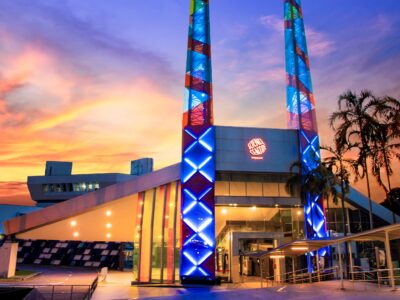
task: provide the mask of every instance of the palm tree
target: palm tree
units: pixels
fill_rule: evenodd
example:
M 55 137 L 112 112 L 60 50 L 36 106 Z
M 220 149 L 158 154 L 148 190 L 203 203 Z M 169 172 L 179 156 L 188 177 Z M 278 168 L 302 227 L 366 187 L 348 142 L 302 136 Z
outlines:
M 310 169 L 306 167 L 300 162 L 294 162 L 290 167 L 290 172 L 293 175 L 287 179 L 286 185 L 286 189 L 289 193 L 293 194 L 294 191 L 299 190 L 301 199 L 304 201 L 310 196 L 319 195 L 327 200 L 331 195 L 334 203 L 338 204 L 338 193 L 336 187 L 335 177 L 323 164 L 319 163 L 316 168 L 310 170 Z
M 351 159 L 344 158 L 344 154 L 349 149 L 343 145 L 338 145 L 336 142 L 334 147 L 322 146 L 321 149 L 327 151 L 331 155 L 324 159 L 323 164 L 336 178 L 336 184 L 340 185 L 341 197 L 341 201 L 343 221 L 344 236 L 347 236 L 347 216 L 345 212 L 345 200 L 346 196 L 349 192 L 350 188 L 349 180 L 350 174 L 348 168 L 355 169 L 356 167 L 356 161 Z
M 375 112 L 379 122 L 375 137 L 375 138 L 372 142 L 371 150 L 372 156 L 372 173 L 377 180 L 378 184 L 383 188 L 386 194 L 386 198 L 390 200 L 391 199 L 388 195 L 392 188 L 390 178 L 393 174 L 393 170 L 391 165 L 394 158 L 400 159 L 400 143 L 398 142 L 400 135 L 400 101 L 390 97 L 386 97 L 380 101 L 380 105 L 376 107 Z M 385 174 L 387 181 L 387 186 L 386 186 L 382 177 L 381 169 L 384 169 Z M 391 205 L 392 216 L 393 218 L 393 223 L 396 223 L 396 219 L 393 206 Z
M 338 104 L 339 110 L 331 115 L 330 122 L 332 128 L 336 131 L 335 136 L 336 143 L 341 147 L 344 145 L 349 144 L 358 149 L 358 163 L 362 170 L 362 173 L 356 172 L 356 176 L 363 178 L 366 178 L 369 209 L 370 228 L 373 229 L 373 224 L 372 205 L 370 183 L 368 171 L 368 160 L 371 154 L 370 145 L 370 141 L 374 139 L 374 137 L 378 123 L 373 114 L 373 110 L 379 103 L 379 102 L 370 91 L 364 90 L 358 95 L 350 91 L 347 92 L 339 96 Z
M 393 188 L 388 194 L 386 200 L 381 204 L 384 206 L 391 209 L 392 207 L 397 215 L 400 215 L 400 189 L 398 186 L 397 188 Z M 400 246 L 399 249 L 400 251 Z
M 290 167 L 290 172 L 292 176 L 288 178 L 285 188 L 292 195 L 294 191 L 299 190 L 302 201 L 307 201 L 310 197 L 319 196 L 328 199 L 331 195 L 334 203 L 337 204 L 338 200 L 338 194 L 334 175 L 318 160 L 315 161 L 319 164 L 314 168 L 310 169 L 301 162 L 302 161 L 294 162 Z M 311 260 L 311 256 L 307 256 L 308 266 L 312 266 Z M 313 215 L 311 213 L 311 223 L 314 224 Z

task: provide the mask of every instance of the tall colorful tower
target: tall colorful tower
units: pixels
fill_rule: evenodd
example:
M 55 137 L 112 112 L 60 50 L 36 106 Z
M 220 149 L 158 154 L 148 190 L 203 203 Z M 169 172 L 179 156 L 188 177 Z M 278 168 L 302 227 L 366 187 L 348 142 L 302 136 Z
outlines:
M 300 154 L 300 158 L 302 165 L 302 172 L 306 172 L 311 171 L 320 164 L 320 153 L 319 138 L 317 128 L 315 108 L 307 46 L 300 0 L 284 0 L 285 12 L 285 41 L 286 61 L 287 83 L 287 97 L 288 127 L 299 130 Z M 306 237 L 310 239 L 316 239 L 328 237 L 322 197 L 318 194 L 308 194 L 305 200 L 304 212 Z
M 191 0 L 186 74 L 185 83 L 185 95 L 183 121 L 182 148 L 181 191 L 182 242 L 180 272 L 181 282 L 212 282 L 215 278 L 215 264 L 214 260 L 215 246 L 215 220 L 214 197 L 215 169 L 215 130 L 213 124 L 212 91 L 212 74 L 210 41 L 209 0 Z

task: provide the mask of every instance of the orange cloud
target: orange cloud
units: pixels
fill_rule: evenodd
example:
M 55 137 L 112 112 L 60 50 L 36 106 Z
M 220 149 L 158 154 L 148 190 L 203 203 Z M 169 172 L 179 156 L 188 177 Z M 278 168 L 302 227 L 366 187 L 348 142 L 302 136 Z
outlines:
M 35 202 L 31 200 L 28 194 L 27 186 L 25 182 L 14 182 L 10 181 L 12 182 L 0 182 L 0 204 L 6 204 L 11 203 L 17 205 L 33 205 L 36 203 Z
M 84 101 L 80 102 L 78 106 L 74 106 L 68 107 L 55 114 L 48 117 L 45 117 L 30 125 L 26 130 L 31 133 L 37 131 L 49 129 L 56 127 L 60 125 L 74 120 L 87 113 L 88 113 L 95 108 L 112 102 L 112 100 L 106 100 L 101 99 L 93 101 Z

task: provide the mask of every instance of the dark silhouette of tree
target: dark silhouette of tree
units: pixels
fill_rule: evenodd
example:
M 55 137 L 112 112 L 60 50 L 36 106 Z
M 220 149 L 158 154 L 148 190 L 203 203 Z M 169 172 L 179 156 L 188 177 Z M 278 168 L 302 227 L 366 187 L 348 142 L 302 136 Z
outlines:
M 378 123 L 374 115 L 375 107 L 380 103 L 370 91 L 364 90 L 358 95 L 351 90 L 339 96 L 338 103 L 339 110 L 331 115 L 330 122 L 332 127 L 335 131 L 335 141 L 339 147 L 350 144 L 352 148 L 358 149 L 358 157 L 357 162 L 361 171 L 357 171 L 354 175 L 358 178 L 366 178 L 369 209 L 370 228 L 373 229 L 372 201 L 371 197 L 370 180 L 368 170 L 368 161 L 371 156 L 370 142 L 374 139 Z
M 348 224 L 347 215 L 345 212 L 345 199 L 347 194 L 349 193 L 350 187 L 349 181 L 350 175 L 349 169 L 357 169 L 357 162 L 354 160 L 345 158 L 344 155 L 348 148 L 344 145 L 338 145 L 336 142 L 334 147 L 324 146 L 320 148 L 329 154 L 323 159 L 323 164 L 335 177 L 335 182 L 340 188 L 340 194 L 342 211 L 343 221 L 344 235 L 347 236 L 347 228 L 346 224 Z
M 400 110 L 400 101 L 390 97 L 381 98 L 379 105 L 375 109 L 375 115 L 378 121 L 378 126 L 374 138 L 371 142 L 372 172 L 378 183 L 384 190 L 386 194 L 386 198 L 391 202 L 391 198 L 387 196 L 392 187 L 390 178 L 393 174 L 392 163 L 394 159 L 400 160 Z M 395 214 L 392 207 L 390 207 L 392 212 L 393 222 L 396 223 Z M 382 169 L 386 179 L 386 185 L 382 174 Z
M 311 170 L 305 166 L 300 162 L 294 162 L 290 167 L 290 172 L 292 174 L 288 179 L 286 183 L 286 190 L 292 194 L 298 191 L 303 202 L 307 201 L 307 197 L 312 197 L 318 195 L 326 199 L 327 199 L 331 196 L 335 204 L 339 203 L 338 202 L 338 193 L 336 187 L 336 181 L 335 177 L 331 171 L 326 168 L 322 163 L 318 163 L 317 167 Z
M 393 209 L 394 213 L 400 216 L 400 188 L 393 188 L 395 189 L 391 189 L 387 195 L 387 197 L 383 203 L 380 204 L 382 205 L 389 209 Z

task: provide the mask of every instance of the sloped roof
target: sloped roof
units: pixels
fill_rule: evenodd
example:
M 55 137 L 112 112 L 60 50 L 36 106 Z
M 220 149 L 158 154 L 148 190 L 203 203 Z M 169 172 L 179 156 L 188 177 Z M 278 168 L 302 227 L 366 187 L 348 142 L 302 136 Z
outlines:
M 180 163 L 155 171 L 124 182 L 115 184 L 96 191 L 85 194 L 71 199 L 39 210 L 31 213 L 8 220 L 3 223 L 5 231 L 7 235 L 20 233 L 63 220 L 74 216 L 79 215 L 99 207 L 115 200 L 169 183 L 178 180 L 180 176 Z

